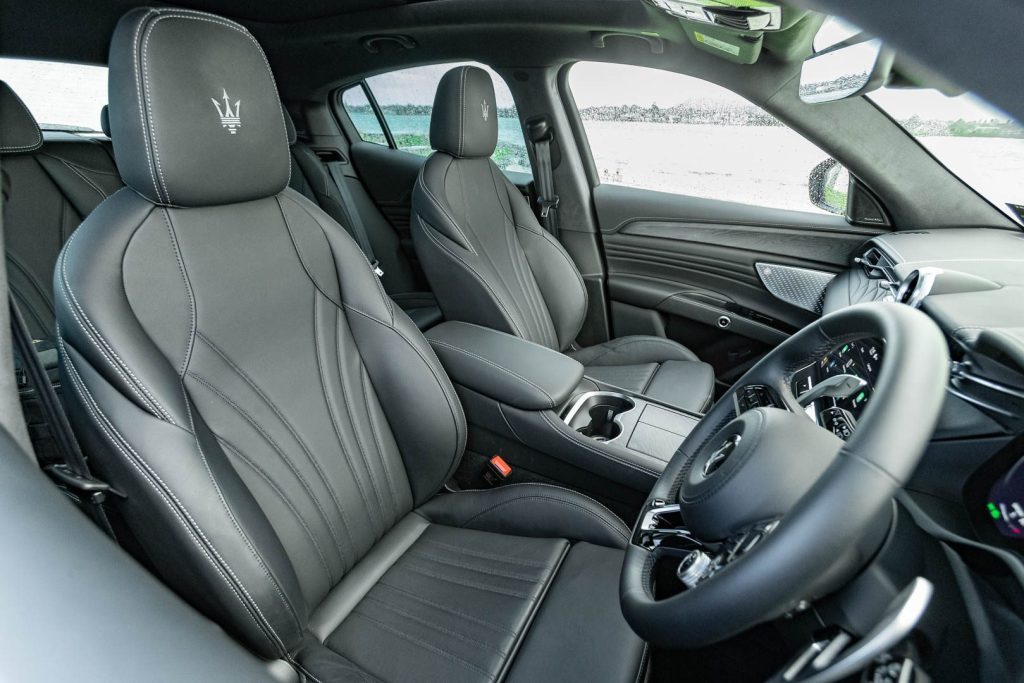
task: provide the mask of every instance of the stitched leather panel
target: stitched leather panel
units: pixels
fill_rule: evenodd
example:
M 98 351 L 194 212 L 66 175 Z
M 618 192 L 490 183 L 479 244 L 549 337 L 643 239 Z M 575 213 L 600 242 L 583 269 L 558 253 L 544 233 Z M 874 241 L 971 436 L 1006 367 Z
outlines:
M 326 646 L 379 680 L 488 681 L 498 679 L 569 546 L 565 540 L 518 538 L 478 531 L 431 525 L 356 607 L 353 612 L 325 642 Z
M 465 425 L 459 404 L 436 358 L 410 321 L 386 296 L 352 239 L 307 201 L 288 191 L 279 196 L 235 206 L 180 210 L 153 206 L 131 192 L 106 201 L 74 235 L 58 269 L 58 314 L 67 346 L 65 375 L 78 373 L 69 402 L 76 427 L 97 470 L 130 495 L 126 516 L 169 583 L 260 654 L 277 657 L 299 643 L 307 605 L 315 605 L 413 504 L 432 495 L 446 479 L 465 443 Z M 399 442 L 391 428 L 396 422 L 406 426 Z
M 447 319 L 471 322 L 507 332 L 550 348 L 561 349 L 568 345 L 579 330 L 586 305 L 585 290 L 579 274 L 562 248 L 538 236 L 540 230 L 521 197 L 489 159 L 458 159 L 439 153 L 427 160 L 414 191 L 413 237 L 418 256 Z

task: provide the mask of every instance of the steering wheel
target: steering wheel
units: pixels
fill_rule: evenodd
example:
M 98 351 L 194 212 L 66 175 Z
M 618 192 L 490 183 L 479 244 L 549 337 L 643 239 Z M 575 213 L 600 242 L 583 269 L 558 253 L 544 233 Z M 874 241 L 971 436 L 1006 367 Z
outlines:
M 674 650 L 715 643 L 829 594 L 848 582 L 881 546 L 891 523 L 894 495 L 911 476 L 928 443 L 940 415 L 949 373 L 949 356 L 944 335 L 927 315 L 903 304 L 868 303 L 837 311 L 798 332 L 753 366 L 707 414 L 679 448 L 654 487 L 634 529 L 619 582 L 622 611 L 634 630 L 651 643 Z M 847 442 L 820 426 L 799 405 L 791 387 L 793 375 L 844 343 L 867 337 L 885 339 L 885 352 L 872 397 Z M 752 386 L 765 387 L 781 407 L 756 407 L 737 416 L 736 392 Z M 656 592 L 657 561 L 678 562 L 677 575 L 687 588 L 668 598 Z

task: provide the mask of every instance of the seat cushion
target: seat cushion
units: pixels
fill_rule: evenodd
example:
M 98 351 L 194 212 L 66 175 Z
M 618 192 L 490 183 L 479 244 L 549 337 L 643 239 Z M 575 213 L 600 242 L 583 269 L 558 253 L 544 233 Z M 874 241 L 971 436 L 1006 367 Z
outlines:
M 617 586 L 628 529 L 612 513 L 587 497 L 555 486 L 526 484 L 438 496 L 401 522 L 379 545 L 389 551 L 370 554 L 352 573 L 353 582 L 342 584 L 313 614 L 310 640 L 296 654 L 298 665 L 318 680 L 446 681 L 537 680 L 634 681 L 643 662 L 644 644 L 628 627 L 619 608 Z
M 572 352 L 568 354 L 585 366 L 585 376 L 598 382 L 630 391 L 691 412 L 702 412 L 710 405 L 714 392 L 714 370 L 709 364 L 699 361 L 695 354 L 677 342 L 660 337 L 636 335 L 623 337 Z

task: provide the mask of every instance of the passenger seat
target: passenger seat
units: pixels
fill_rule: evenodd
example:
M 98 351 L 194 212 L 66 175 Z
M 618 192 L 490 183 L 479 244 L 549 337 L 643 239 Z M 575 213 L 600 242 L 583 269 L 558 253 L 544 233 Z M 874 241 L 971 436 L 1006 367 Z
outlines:
M 416 291 L 416 280 L 411 266 L 403 253 L 397 236 L 357 180 L 349 182 L 352 206 L 345 206 L 333 178 L 324 163 L 313 149 L 300 139 L 293 120 L 286 110 L 286 121 L 292 156 L 291 174 L 288 185 L 319 206 L 338 223 L 346 228 L 359 243 L 347 211 L 358 212 L 371 243 L 374 257 L 378 259 L 383 272 L 381 283 L 388 294 L 409 316 L 420 330 L 425 330 L 440 322 L 443 318 L 441 310 L 431 292 Z
M 413 194 L 412 231 L 417 254 L 446 317 L 496 329 L 566 353 L 584 365 L 586 377 L 694 412 L 703 412 L 712 403 L 714 388 L 714 370 L 685 347 L 667 338 L 635 335 L 618 338 L 588 348 L 576 349 L 574 343 L 587 313 L 587 292 L 579 270 L 558 241 L 542 228 L 521 193 L 491 161 L 498 135 L 498 120 L 487 113 L 496 110 L 493 85 L 488 73 L 477 67 L 462 66 L 445 73 L 438 87 L 430 124 L 430 143 L 435 151 L 422 168 Z

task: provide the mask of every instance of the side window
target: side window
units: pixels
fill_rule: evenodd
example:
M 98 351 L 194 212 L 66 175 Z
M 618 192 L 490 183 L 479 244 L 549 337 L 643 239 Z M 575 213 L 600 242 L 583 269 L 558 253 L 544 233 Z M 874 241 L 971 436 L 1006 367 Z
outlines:
M 432 152 L 429 141 L 429 127 L 434 97 L 441 78 L 445 72 L 464 63 L 449 63 L 397 70 L 367 78 L 365 82 L 381 110 L 386 125 L 398 149 L 426 157 Z M 486 70 L 491 76 L 495 89 L 499 131 L 497 147 L 492 159 L 501 170 L 530 173 L 531 169 L 520 122 L 510 90 L 504 80 L 496 73 L 484 65 L 473 64 Z M 343 93 L 342 102 L 364 140 L 386 144 L 382 130 L 378 140 L 369 120 L 380 130 L 380 123 L 373 114 L 365 95 L 359 87 L 353 87 Z
M 386 146 L 388 142 L 380 123 L 361 85 L 357 85 L 346 90 L 342 93 L 342 103 L 345 109 L 357 130 L 362 140 Z
M 727 89 L 696 78 L 656 69 L 616 64 L 581 62 L 572 67 L 568 81 L 584 126 L 601 182 L 781 209 L 843 214 L 849 175 L 816 146 L 760 108 Z

